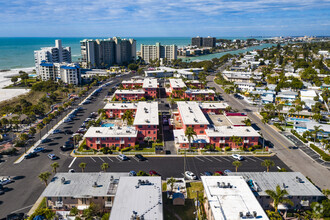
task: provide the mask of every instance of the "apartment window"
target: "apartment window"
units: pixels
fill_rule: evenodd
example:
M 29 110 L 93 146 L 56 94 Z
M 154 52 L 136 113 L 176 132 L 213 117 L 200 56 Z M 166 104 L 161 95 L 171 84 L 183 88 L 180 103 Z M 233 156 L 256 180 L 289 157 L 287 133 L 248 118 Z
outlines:
M 201 128 L 204 128 L 204 125 L 200 125 Z
M 131 140 L 130 136 L 128 139 L 129 140 Z
M 90 144 L 90 147 L 93 147 L 93 144 Z
M 205 131 L 200 131 L 200 134 L 203 134 L 204 132 Z
M 156 134 L 156 131 L 154 131 L 154 134 Z
M 138 128 L 142 128 L 142 125 L 139 125 Z
M 94 199 L 98 199 L 98 197 L 94 197 Z
M 150 131 L 148 131 L 148 134 L 150 134 Z
M 118 136 L 117 138 L 116 136 L 115 140 L 119 140 Z
M 148 129 L 149 128 L 152 126 L 148 125 Z
M 93 141 L 93 138 L 89 138 L 90 141 Z

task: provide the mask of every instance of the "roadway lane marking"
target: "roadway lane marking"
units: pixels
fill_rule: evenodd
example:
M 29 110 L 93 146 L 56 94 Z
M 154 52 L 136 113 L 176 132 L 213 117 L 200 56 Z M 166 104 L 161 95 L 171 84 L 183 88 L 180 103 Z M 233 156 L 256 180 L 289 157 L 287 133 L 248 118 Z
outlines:
M 205 159 L 211 162 L 214 162 L 212 160 L 206 157 L 203 157 L 203 159 Z
M 96 162 L 95 158 L 94 160 L 93 157 L 88 157 L 91 159 L 95 162 Z
M 27 206 L 20 209 L 18 209 L 10 213 L 13 213 L 23 210 L 27 209 L 33 206 L 34 204 Z
M 71 167 L 77 158 L 76 156 L 72 161 L 68 167 L 68 168 L 72 168 Z
M 221 162 L 222 162 L 219 158 L 213 157 L 212 156 L 213 159 L 218 161 Z
M 113 161 L 110 157 L 107 157 L 112 163 Z
M 105 162 L 100 156 L 99 159 L 103 162 Z
M 205 162 L 203 160 L 198 157 L 194 157 L 197 159 L 203 162 Z

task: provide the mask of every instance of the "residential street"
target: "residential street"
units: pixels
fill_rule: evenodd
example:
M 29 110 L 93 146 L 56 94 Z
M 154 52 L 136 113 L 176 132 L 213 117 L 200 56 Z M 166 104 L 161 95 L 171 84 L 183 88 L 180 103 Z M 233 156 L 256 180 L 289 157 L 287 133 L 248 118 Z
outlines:
M 256 108 L 247 103 L 247 102 L 236 99 L 231 95 L 226 94 L 213 80 L 215 76 L 211 75 L 207 77 L 208 82 L 208 86 L 216 88 L 217 92 L 220 92 L 223 99 L 234 109 L 238 109 L 239 111 L 246 112 L 250 119 L 261 132 L 264 136 L 266 140 L 268 140 L 273 143 L 274 147 L 270 150 L 277 154 L 277 155 L 291 170 L 300 172 L 306 176 L 312 179 L 315 184 L 322 189 L 330 189 L 330 173 L 328 169 L 320 165 L 312 159 L 299 149 L 289 149 L 288 147 L 294 144 L 280 134 L 268 125 L 262 123 L 260 118 L 255 115 Z

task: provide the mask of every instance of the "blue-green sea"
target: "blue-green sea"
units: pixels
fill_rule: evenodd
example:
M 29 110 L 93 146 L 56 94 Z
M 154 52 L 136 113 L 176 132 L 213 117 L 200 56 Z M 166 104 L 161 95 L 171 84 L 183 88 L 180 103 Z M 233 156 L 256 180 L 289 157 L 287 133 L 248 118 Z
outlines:
M 0 38 L 0 69 L 9 69 L 30 67 L 34 67 L 34 50 L 38 50 L 42 47 L 47 47 L 54 46 L 55 42 L 55 39 L 61 39 L 64 47 L 68 46 L 71 47 L 73 61 L 77 61 L 80 56 L 80 40 L 85 39 L 84 37 L 78 38 L 79 37 L 71 38 L 53 38 L 23 37 L 21 38 L 15 37 L 13 38 Z M 191 43 L 191 37 L 133 37 L 137 42 L 137 51 L 140 51 L 140 44 L 155 44 L 157 41 L 164 45 L 168 45 L 175 44 L 179 47 L 185 46 Z M 242 37 L 222 37 L 228 39 L 247 39 Z M 215 54 L 211 57 L 200 57 L 197 59 L 207 59 L 219 56 Z M 106 37 L 90 37 L 91 39 L 100 38 L 108 38 Z

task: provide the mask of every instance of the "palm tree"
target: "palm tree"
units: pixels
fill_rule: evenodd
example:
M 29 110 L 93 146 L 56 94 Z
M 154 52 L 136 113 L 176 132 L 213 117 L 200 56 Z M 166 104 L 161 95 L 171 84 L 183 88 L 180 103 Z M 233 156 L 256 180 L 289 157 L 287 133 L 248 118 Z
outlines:
M 59 168 L 59 166 L 58 162 L 53 162 L 55 163 L 51 164 L 52 169 L 53 168 L 52 172 L 55 173 L 57 172 L 57 168 Z
M 48 183 L 48 180 L 51 175 L 51 173 L 47 171 L 46 172 L 40 173 L 38 177 L 39 177 L 40 180 L 44 182 L 47 187 Z
M 86 168 L 87 164 L 83 162 L 82 161 L 79 165 L 79 166 L 82 170 L 83 173 L 85 168 Z
M 264 160 L 262 163 L 261 161 L 261 165 L 267 168 L 267 171 L 268 173 L 271 166 L 275 166 L 275 165 L 274 161 L 268 159 Z
M 123 115 L 122 118 L 122 120 L 126 121 L 124 120 L 126 120 L 128 125 L 132 125 L 133 121 L 133 112 L 130 110 L 126 110 Z
M 324 130 L 319 128 L 322 126 L 320 125 L 318 126 L 314 126 L 314 130 L 313 133 L 315 134 L 314 138 L 314 142 L 316 142 L 317 136 L 319 132 L 324 132 Z
M 230 112 L 232 109 L 232 107 L 230 106 L 228 106 L 224 109 L 228 112 Z
M 267 190 L 265 191 L 273 200 L 273 204 L 276 214 L 278 211 L 278 205 L 281 203 L 286 203 L 292 205 L 293 205 L 293 202 L 289 199 L 285 197 L 288 193 L 284 188 L 283 191 L 279 185 L 277 185 L 275 191 L 271 190 Z
M 191 149 L 191 140 L 195 138 L 193 137 L 197 135 L 197 134 L 192 127 L 187 127 L 185 133 L 185 135 L 188 139 L 189 145 L 189 149 Z
M 242 121 L 246 126 L 251 126 L 252 123 L 250 119 L 248 118 L 246 118 L 246 119 Z
M 103 163 L 101 166 L 102 171 L 107 172 L 105 171 L 109 168 L 109 164 L 107 163 Z
M 171 191 L 170 189 L 170 193 L 172 196 L 174 185 L 174 184 L 176 181 L 177 180 L 172 177 L 167 180 L 167 185 L 170 185 Z
M 241 137 L 236 136 L 232 135 L 234 136 L 230 137 L 230 141 L 235 143 L 236 147 L 237 146 L 241 145 L 243 141 Z
M 235 165 L 236 173 L 238 171 L 238 167 L 239 167 L 243 164 L 239 161 L 235 161 L 231 164 L 233 164 L 234 167 Z

